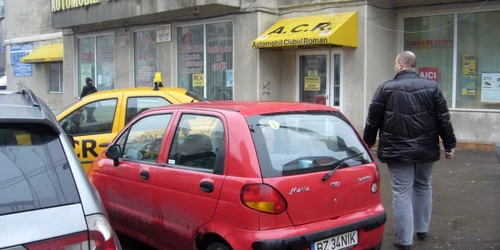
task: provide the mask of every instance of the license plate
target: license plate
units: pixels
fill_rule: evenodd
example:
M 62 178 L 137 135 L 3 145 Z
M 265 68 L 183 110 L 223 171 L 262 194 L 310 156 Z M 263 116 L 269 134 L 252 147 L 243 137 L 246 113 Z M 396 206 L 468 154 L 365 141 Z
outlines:
M 358 244 L 358 232 L 356 231 L 351 231 L 353 232 L 343 233 L 345 234 L 335 236 L 313 243 L 311 249 L 314 250 L 336 250 L 347 249 L 352 247 Z

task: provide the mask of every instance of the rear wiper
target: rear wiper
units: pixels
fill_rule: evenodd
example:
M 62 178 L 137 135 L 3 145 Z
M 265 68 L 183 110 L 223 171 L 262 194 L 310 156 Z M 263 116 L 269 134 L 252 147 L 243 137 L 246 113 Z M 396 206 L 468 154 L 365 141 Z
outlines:
M 330 172 L 326 173 L 322 178 L 323 183 L 326 180 L 333 175 L 336 170 L 341 164 L 347 160 L 358 157 L 364 154 L 365 153 L 358 153 L 358 154 L 351 156 L 347 157 L 336 162 L 330 165 L 333 167 Z

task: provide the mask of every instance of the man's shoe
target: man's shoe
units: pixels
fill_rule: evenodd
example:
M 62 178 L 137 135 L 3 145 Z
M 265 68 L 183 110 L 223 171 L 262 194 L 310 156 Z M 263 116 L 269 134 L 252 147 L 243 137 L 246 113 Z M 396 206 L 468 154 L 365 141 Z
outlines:
M 417 232 L 417 237 L 421 240 L 425 240 L 427 237 L 428 236 L 426 232 Z
M 411 245 L 401 245 L 397 243 L 394 243 L 395 246 L 401 250 L 409 250 L 411 249 Z

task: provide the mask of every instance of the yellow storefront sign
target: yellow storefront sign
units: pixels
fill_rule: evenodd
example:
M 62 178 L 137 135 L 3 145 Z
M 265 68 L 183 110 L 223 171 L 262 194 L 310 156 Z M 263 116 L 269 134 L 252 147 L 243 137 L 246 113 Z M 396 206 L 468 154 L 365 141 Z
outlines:
M 193 74 L 192 77 L 192 83 L 193 87 L 204 87 L 204 74 Z
M 102 1 L 100 0 L 52 0 L 52 12 L 56 12 L 66 10 L 77 8 L 78 8 L 91 5 L 98 4 Z M 107 0 L 105 1 L 109 1 L 111 0 Z
M 307 91 L 320 91 L 321 86 L 320 82 L 320 78 L 318 77 L 313 77 L 307 76 L 309 77 L 305 77 L 304 82 L 304 90 Z
M 358 18 L 356 12 L 341 13 L 325 15 L 309 16 L 281 19 L 272 26 L 251 43 L 253 48 L 266 48 L 300 46 L 323 45 L 335 45 L 351 47 L 358 47 L 357 34 Z
M 25 63 L 35 63 L 50 62 L 54 62 L 63 61 L 63 45 L 62 43 L 60 44 L 51 44 L 42 46 L 26 56 L 20 59 L 20 62 Z

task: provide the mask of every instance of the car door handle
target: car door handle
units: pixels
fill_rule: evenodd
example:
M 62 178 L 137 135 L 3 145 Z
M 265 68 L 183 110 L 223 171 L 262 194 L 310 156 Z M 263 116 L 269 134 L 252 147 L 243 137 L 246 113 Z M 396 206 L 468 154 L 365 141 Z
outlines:
M 150 172 L 147 170 L 141 170 L 140 173 L 140 177 L 145 180 L 148 180 L 150 177 Z
M 107 147 L 111 144 L 109 143 L 103 143 L 99 144 L 99 147 Z
M 209 181 L 202 181 L 200 184 L 200 189 L 204 192 L 208 193 L 212 193 L 214 190 L 214 186 L 213 182 Z

